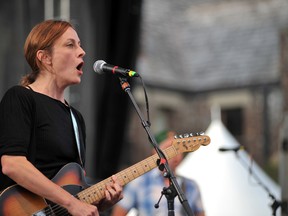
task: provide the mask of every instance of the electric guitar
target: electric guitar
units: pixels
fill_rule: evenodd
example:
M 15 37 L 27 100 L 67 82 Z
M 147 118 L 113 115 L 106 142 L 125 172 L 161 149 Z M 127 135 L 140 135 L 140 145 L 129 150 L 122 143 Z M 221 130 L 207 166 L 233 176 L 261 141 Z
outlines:
M 29 191 L 18 185 L 14 185 L 5 189 L 0 195 L 0 216 L 61 216 L 70 215 L 66 209 L 43 198 Z M 92 186 L 87 184 L 82 167 L 76 163 L 69 163 L 60 169 L 59 171 L 52 180 L 55 183 L 60 186 L 80 200 L 89 204 L 96 203 L 105 197 L 104 190 L 105 192 L 105 185 L 112 181 L 110 177 Z M 164 150 L 163 151 L 168 160 L 181 153 L 186 152 L 192 152 L 197 150 L 202 145 L 207 146 L 210 142 L 210 137 L 206 135 L 199 135 L 197 132 L 196 136 L 190 135 L 179 136 L 173 140 L 172 145 Z M 156 167 L 159 160 L 158 154 L 155 154 L 115 174 L 117 177 L 121 185 L 123 186 L 140 176 Z

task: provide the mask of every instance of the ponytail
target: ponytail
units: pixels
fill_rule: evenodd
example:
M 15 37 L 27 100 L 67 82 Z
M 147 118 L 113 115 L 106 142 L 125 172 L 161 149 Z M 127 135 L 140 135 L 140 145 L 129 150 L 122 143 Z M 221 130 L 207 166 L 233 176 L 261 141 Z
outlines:
M 34 83 L 38 75 L 38 72 L 35 72 L 33 71 L 31 72 L 30 73 L 23 76 L 20 81 L 20 85 L 25 86 L 27 86 L 33 83 L 33 81 Z

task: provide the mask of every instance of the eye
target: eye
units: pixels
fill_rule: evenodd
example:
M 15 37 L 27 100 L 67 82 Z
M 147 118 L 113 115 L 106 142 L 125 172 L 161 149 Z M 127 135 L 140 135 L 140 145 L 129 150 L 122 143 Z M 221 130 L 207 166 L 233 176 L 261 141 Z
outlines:
M 69 43 L 68 42 L 67 47 L 73 47 L 75 45 L 73 43 Z

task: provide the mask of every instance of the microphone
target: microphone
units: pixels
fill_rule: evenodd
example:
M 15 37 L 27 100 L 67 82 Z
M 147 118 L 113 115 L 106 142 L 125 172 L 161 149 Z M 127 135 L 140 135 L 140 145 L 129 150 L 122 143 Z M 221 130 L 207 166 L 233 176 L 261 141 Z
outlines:
M 98 60 L 93 64 L 93 68 L 95 72 L 101 75 L 105 73 L 110 73 L 118 75 L 124 77 L 137 77 L 139 76 L 136 72 L 129 69 L 127 69 L 116 66 L 109 64 L 102 60 Z
M 232 151 L 237 152 L 241 149 L 244 149 L 244 147 L 240 145 L 241 146 L 239 146 L 232 148 L 225 148 L 223 147 L 219 148 L 220 153 L 221 152 Z

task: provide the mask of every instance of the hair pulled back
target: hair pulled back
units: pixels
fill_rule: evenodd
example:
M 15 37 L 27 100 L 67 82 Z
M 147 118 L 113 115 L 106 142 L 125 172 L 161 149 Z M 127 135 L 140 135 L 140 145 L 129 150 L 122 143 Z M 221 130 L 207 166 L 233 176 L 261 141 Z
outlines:
M 31 31 L 27 37 L 24 46 L 24 53 L 26 60 L 31 67 L 32 71 L 23 77 L 20 82 L 21 85 L 26 86 L 32 83 L 36 80 L 38 75 L 40 71 L 43 67 L 41 61 L 37 57 L 37 51 L 44 50 L 51 54 L 52 52 L 52 48 L 56 40 L 60 38 L 63 34 L 69 27 L 73 27 L 70 22 L 59 20 L 46 20 L 36 25 Z

